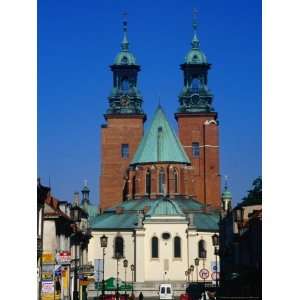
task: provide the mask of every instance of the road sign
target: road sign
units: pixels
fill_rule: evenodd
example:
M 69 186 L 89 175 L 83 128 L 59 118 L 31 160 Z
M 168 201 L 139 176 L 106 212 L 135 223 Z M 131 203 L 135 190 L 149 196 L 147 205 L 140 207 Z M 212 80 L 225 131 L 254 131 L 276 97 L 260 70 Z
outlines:
M 200 277 L 203 279 L 207 279 L 209 276 L 209 271 L 206 269 L 204 268 L 200 270 L 199 273 Z
M 219 276 L 220 276 L 219 272 L 212 272 L 211 275 L 212 280 L 214 281 L 219 280 Z

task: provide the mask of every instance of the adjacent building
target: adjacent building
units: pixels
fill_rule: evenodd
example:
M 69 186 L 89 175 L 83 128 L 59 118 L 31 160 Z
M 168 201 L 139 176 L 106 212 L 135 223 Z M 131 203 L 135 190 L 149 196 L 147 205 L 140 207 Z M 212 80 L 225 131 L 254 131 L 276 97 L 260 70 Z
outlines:
M 249 192 L 242 202 L 232 209 L 231 204 L 232 196 L 226 187 L 222 195 L 223 207 L 222 215 L 220 223 L 220 245 L 221 267 L 221 293 L 225 296 L 252 296 L 261 297 L 262 267 L 262 183 L 261 178 L 257 178 L 253 183 L 253 188 Z

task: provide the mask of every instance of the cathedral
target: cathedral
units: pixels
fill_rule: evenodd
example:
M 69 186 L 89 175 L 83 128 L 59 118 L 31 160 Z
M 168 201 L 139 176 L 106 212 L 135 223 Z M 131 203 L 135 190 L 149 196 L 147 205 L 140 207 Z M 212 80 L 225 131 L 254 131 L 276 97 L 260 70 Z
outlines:
M 126 281 L 126 269 L 123 265 L 124 259 L 128 261 L 127 280 L 132 281 L 136 292 L 143 291 L 144 295 L 156 291 L 159 283 L 171 282 L 179 293 L 184 290 L 184 285 L 187 280 L 202 281 L 212 285 L 217 276 L 219 262 L 214 250 L 212 236 L 218 232 L 219 215 L 222 197 L 220 193 L 218 122 L 217 114 L 212 105 L 213 96 L 208 87 L 208 72 L 211 66 L 200 47 L 197 31 L 197 23 L 193 22 L 193 35 L 191 47 L 180 66 L 183 77 L 183 86 L 179 96 L 178 108 L 174 115 L 178 125 L 178 130 L 174 130 L 170 124 L 162 107 L 158 105 L 148 127 L 144 133 L 144 127 L 147 117 L 143 109 L 143 98 L 138 86 L 138 76 L 141 69 L 129 47 L 127 32 L 127 22 L 124 22 L 121 49 L 110 68 L 113 76 L 112 87 L 108 100 L 108 107 L 104 115 L 105 123 L 101 127 L 100 213 L 91 220 L 92 237 L 89 244 L 88 256 L 98 274 L 98 281 L 102 280 L 103 272 L 105 281 L 111 277 Z M 107 236 L 107 247 L 103 249 L 99 241 L 102 236 Z M 206 278 L 202 278 L 199 273 L 204 268 L 207 272 Z

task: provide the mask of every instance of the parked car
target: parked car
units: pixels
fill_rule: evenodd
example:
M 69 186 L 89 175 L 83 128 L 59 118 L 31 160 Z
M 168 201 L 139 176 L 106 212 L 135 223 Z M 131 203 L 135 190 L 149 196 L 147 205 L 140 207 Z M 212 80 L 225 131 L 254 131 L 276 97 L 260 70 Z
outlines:
M 159 289 L 159 299 L 164 300 L 169 300 L 173 299 L 173 292 L 172 285 L 170 284 L 160 284 Z

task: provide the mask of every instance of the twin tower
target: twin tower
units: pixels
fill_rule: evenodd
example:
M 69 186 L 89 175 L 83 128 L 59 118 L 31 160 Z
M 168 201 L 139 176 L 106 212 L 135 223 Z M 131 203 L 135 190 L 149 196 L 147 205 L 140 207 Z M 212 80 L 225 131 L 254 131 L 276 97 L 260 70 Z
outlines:
M 188 158 L 188 162 L 184 164 L 179 164 L 175 174 L 174 169 L 177 162 L 165 160 L 145 164 L 141 161 L 139 165 L 132 163 L 139 145 L 144 137 L 144 124 L 146 117 L 142 106 L 143 100 L 137 84 L 140 67 L 137 63 L 135 57 L 129 50 L 129 44 L 127 36 L 127 22 L 123 22 L 123 39 L 121 45 L 121 50 L 116 57 L 114 63 L 110 67 L 113 74 L 113 85 L 109 98 L 109 106 L 104 116 L 106 121 L 101 130 L 101 161 L 100 184 L 100 206 L 101 210 L 115 206 L 123 201 L 137 199 L 150 198 L 154 199 L 160 196 L 188 198 L 192 198 L 206 205 L 216 208 L 220 206 L 219 144 L 217 115 L 212 106 L 212 100 L 213 96 L 208 88 L 208 71 L 211 67 L 205 55 L 200 49 L 200 45 L 197 33 L 197 23 L 193 23 L 194 33 L 190 49 L 180 67 L 183 72 L 184 83 L 179 98 L 179 107 L 175 115 L 178 125 L 178 142 Z M 156 151 L 155 143 L 146 151 Z M 162 134 L 162 128 L 158 123 L 158 135 Z M 164 182 L 164 190 L 159 186 L 160 182 Z M 161 178 L 161 170 L 165 172 Z M 152 179 L 148 179 L 153 171 Z M 171 148 L 176 145 L 167 145 Z M 176 187 L 173 186 L 176 179 Z

